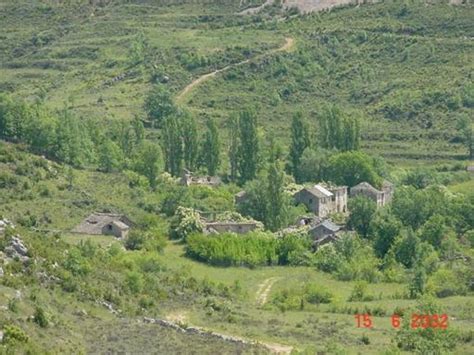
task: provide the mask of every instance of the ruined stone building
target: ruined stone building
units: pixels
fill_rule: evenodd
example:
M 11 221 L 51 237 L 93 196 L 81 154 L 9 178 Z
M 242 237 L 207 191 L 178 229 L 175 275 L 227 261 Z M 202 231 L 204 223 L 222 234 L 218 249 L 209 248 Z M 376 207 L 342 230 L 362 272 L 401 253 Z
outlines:
M 217 186 L 221 185 L 222 181 L 218 176 L 195 176 L 188 170 L 183 168 L 183 172 L 180 180 L 180 184 L 185 186 L 196 185 L 213 186 Z
M 394 188 L 393 184 L 385 180 L 382 185 L 382 189 L 380 190 L 377 189 L 370 184 L 366 182 L 362 182 L 355 186 L 350 189 L 350 196 L 353 197 L 362 195 L 372 200 L 380 207 L 385 205 L 391 201 L 393 196 Z
M 111 213 L 100 213 L 94 212 L 85 219 L 71 231 L 74 233 L 90 235 L 112 235 L 118 238 L 125 238 L 128 234 L 133 223 L 124 215 Z
M 343 213 L 347 211 L 347 186 L 329 186 L 318 184 L 311 187 L 306 187 L 296 193 L 294 196 L 296 203 L 302 203 L 312 212 L 317 216 L 323 218 L 328 216 L 329 214 L 338 212 Z

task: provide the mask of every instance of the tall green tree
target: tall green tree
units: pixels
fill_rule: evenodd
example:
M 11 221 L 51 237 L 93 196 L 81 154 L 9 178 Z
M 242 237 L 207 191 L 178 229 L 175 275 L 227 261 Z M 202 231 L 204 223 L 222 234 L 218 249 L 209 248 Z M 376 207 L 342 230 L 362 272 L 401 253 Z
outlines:
M 381 209 L 376 212 L 373 216 L 370 222 L 370 235 L 374 242 L 374 250 L 379 257 L 382 258 L 387 254 L 394 242 L 396 238 L 400 233 L 402 226 L 401 222 L 392 214 L 386 209 Z
M 326 180 L 328 172 L 329 164 L 329 160 L 333 152 L 326 149 L 320 148 L 307 148 L 303 153 L 300 161 L 300 165 L 299 169 L 301 182 L 306 182 Z
M 199 151 L 198 137 L 197 126 L 195 118 L 189 112 L 184 112 L 182 118 L 182 131 L 184 150 L 184 163 L 186 168 L 192 171 L 197 168 L 197 163 Z
M 82 166 L 93 159 L 93 146 L 89 130 L 85 124 L 74 115 L 65 107 L 65 108 L 61 110 L 55 131 L 56 131 L 55 152 L 54 154 L 57 159 L 68 164 L 75 166 Z
M 319 118 L 319 142 L 321 147 L 330 149 L 334 148 L 343 151 L 356 150 L 359 148 L 360 136 L 360 128 L 358 119 L 354 117 L 348 117 L 337 105 L 329 105 L 324 108 Z
M 150 185 L 154 189 L 157 183 L 157 178 L 162 169 L 162 164 L 161 151 L 160 146 L 156 144 L 149 141 L 143 141 L 136 151 L 133 163 L 134 170 L 138 173 L 146 177 Z
M 329 166 L 327 170 L 327 178 L 335 183 L 346 185 L 351 187 L 363 181 L 367 182 L 376 187 L 380 186 L 382 179 L 377 173 L 374 164 L 373 159 L 365 153 L 358 151 L 353 151 L 349 152 L 345 152 L 333 155 L 329 160 Z
M 147 114 L 147 117 L 150 122 L 152 126 L 156 128 L 161 127 L 165 119 L 171 116 L 176 114 L 177 109 L 174 103 L 170 92 L 165 86 L 161 85 L 155 85 L 152 89 L 148 94 L 145 100 L 144 105 L 144 109 Z
M 105 138 L 101 145 L 98 147 L 99 153 L 99 167 L 102 171 L 106 172 L 110 172 L 119 170 L 122 166 L 123 162 L 123 154 L 118 144 L 109 139 Z
M 364 237 L 368 237 L 370 223 L 375 212 L 377 207 L 374 201 L 364 196 L 357 196 L 349 201 L 348 207 L 350 211 L 350 215 L 347 223 L 349 227 L 357 231 L 360 235 Z
M 206 124 L 207 128 L 204 136 L 202 148 L 202 159 L 209 175 L 215 175 L 220 164 L 220 146 L 218 130 L 214 120 L 208 119 Z
M 354 150 L 358 150 L 360 143 L 360 129 L 359 120 L 356 118 L 350 118 L 346 117 L 343 121 L 343 134 L 344 136 L 342 144 L 339 144 L 341 150 L 347 151 Z
M 231 181 L 236 181 L 238 174 L 239 152 L 240 141 L 239 138 L 239 117 L 236 115 L 232 115 L 228 121 L 229 139 L 228 155 L 229 159 L 230 169 L 230 177 Z
M 246 110 L 240 113 L 239 120 L 239 133 L 240 143 L 238 153 L 238 162 L 239 160 L 238 168 L 240 177 L 240 181 L 242 184 L 255 178 L 257 173 L 259 160 L 259 142 L 257 130 L 257 117 L 254 111 Z
M 162 137 L 163 149 L 165 157 L 165 170 L 174 176 L 179 176 L 182 171 L 183 147 L 182 137 L 181 130 L 181 126 L 178 115 L 173 115 L 166 118 L 163 123 L 162 133 Z
M 267 204 L 266 209 L 265 224 L 267 228 L 273 231 L 279 230 L 282 226 L 286 225 L 288 211 L 287 210 L 286 196 L 284 190 L 284 175 L 283 171 L 280 167 L 278 161 L 276 161 L 270 165 L 267 176 L 267 199 L 266 197 Z
M 291 173 L 294 177 L 297 182 L 301 182 L 302 181 L 300 169 L 300 163 L 303 153 L 310 145 L 310 141 L 309 130 L 308 125 L 300 111 L 294 114 L 291 126 L 291 141 L 289 157 L 289 169 Z

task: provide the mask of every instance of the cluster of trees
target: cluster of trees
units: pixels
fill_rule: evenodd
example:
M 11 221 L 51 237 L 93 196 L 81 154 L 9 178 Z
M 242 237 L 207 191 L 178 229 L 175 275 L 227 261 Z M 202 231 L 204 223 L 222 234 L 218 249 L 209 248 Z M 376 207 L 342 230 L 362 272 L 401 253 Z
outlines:
M 357 118 L 347 116 L 339 107 L 333 105 L 324 107 L 319 117 L 318 134 L 312 136 L 308 122 L 300 112 L 296 113 L 293 117 L 291 128 L 291 142 L 287 169 L 293 176 L 297 182 L 302 182 L 310 180 L 314 177 L 320 179 L 326 174 L 325 169 L 328 166 L 323 166 L 327 161 L 331 153 L 349 151 L 354 151 L 359 149 L 360 134 L 359 122 Z M 316 161 L 318 163 L 315 167 L 310 165 Z
M 150 125 L 161 130 L 162 148 L 164 153 L 165 167 L 166 171 L 175 176 L 180 176 L 183 166 L 192 171 L 204 167 L 209 175 L 215 175 L 221 163 L 220 156 L 220 142 L 218 129 L 214 121 L 210 117 L 206 121 L 206 129 L 201 138 L 198 132 L 197 123 L 195 117 L 188 112 L 177 107 L 174 103 L 170 93 L 162 85 L 157 85 L 150 92 L 145 101 L 144 106 Z
M 412 186 L 405 186 L 398 189 L 390 206 L 378 210 L 374 202 L 363 197 L 359 197 L 350 201 L 350 216 L 347 224 L 357 231 L 359 235 L 370 243 L 376 256 L 382 261 L 381 267 L 387 279 L 392 281 L 403 280 L 401 270 L 409 270 L 410 278 L 410 297 L 416 297 L 428 291 L 440 296 L 466 293 L 469 288 L 468 266 L 463 260 L 463 244 L 473 246 L 472 229 L 474 225 L 474 201 L 472 197 L 456 195 L 452 195 L 443 188 L 436 186 L 418 189 Z
M 280 238 L 276 238 L 273 234 L 262 232 L 252 232 L 245 235 L 227 234 L 213 235 L 193 234 L 187 238 L 186 254 L 191 257 L 214 265 L 223 266 L 250 266 L 248 267 L 271 265 L 298 265 L 308 252 L 310 245 L 310 241 L 302 236 L 290 234 Z
M 153 188 L 156 184 L 156 179 L 162 168 L 162 155 L 160 146 L 153 142 L 145 140 L 145 129 L 141 120 L 136 117 L 132 121 L 120 120 L 111 121 L 107 128 L 95 121 L 82 118 L 74 114 L 66 107 L 58 111 L 50 111 L 40 102 L 30 104 L 21 100 L 16 100 L 3 94 L 0 98 L 0 138 L 15 142 L 26 143 L 34 153 L 44 155 L 49 158 L 76 167 L 81 167 L 93 165 L 106 172 L 132 170 L 146 177 Z

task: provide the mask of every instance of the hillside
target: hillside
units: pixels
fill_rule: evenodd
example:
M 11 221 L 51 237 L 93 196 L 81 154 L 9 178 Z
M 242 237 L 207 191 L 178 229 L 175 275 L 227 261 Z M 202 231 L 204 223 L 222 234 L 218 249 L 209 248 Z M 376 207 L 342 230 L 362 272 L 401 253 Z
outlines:
M 288 114 L 297 107 L 316 120 L 323 104 L 333 102 L 362 118 L 363 148 L 392 160 L 430 160 L 443 161 L 463 158 L 463 149 L 458 143 L 456 124 L 458 118 L 472 111 L 472 6 L 463 5 L 458 7 L 441 4 L 427 5 L 417 2 L 404 9 L 398 2 L 343 8 L 327 13 L 311 15 L 275 22 L 279 12 L 272 7 L 257 16 L 234 16 L 238 5 L 209 5 L 204 7 L 189 4 L 165 6 L 123 4 L 114 2 L 102 7 L 83 6 L 78 9 L 37 2 L 8 2 L 3 2 L 2 21 L 6 30 L 2 35 L 0 86 L 3 92 L 44 100 L 50 107 L 59 108 L 66 103 L 80 114 L 100 120 L 107 118 L 131 118 L 136 114 L 143 115 L 142 108 L 145 96 L 152 85 L 166 78 L 166 88 L 177 94 L 194 79 L 232 64 L 245 62 L 200 86 L 186 104 L 194 113 L 216 117 L 222 123 L 235 110 L 258 102 L 260 121 L 270 132 L 281 134 L 289 124 Z M 296 47 L 289 53 L 272 51 L 284 44 L 285 38 L 293 38 Z M 135 65 L 131 48 L 142 42 L 146 46 L 137 54 L 146 60 Z M 27 25 L 18 18 L 31 18 Z
M 474 7 L 468 2 L 394 0 L 346 5 L 346 1 L 182 0 L 0 0 L 0 245 L 0 354 L 84 353 L 97 354 L 473 354 L 474 344 L 474 84 Z

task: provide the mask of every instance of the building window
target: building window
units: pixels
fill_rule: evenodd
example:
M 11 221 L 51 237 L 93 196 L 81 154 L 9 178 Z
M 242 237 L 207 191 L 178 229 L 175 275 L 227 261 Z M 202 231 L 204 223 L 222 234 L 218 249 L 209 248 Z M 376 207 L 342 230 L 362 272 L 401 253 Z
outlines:
M 310 198 L 309 200 L 309 204 L 313 204 L 313 199 Z

